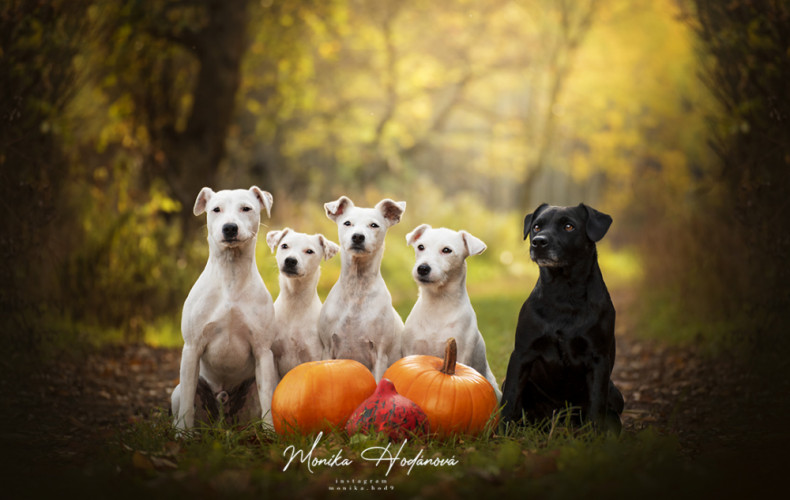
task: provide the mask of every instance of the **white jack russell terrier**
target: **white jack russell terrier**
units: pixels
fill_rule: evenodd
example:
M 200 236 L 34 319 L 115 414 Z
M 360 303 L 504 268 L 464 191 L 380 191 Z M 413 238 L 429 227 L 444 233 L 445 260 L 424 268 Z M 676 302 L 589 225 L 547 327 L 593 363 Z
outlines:
M 279 272 L 280 292 L 274 304 L 277 335 L 272 347 L 280 378 L 297 365 L 310 361 L 320 360 L 322 355 L 322 345 L 318 335 L 318 321 L 322 305 L 317 290 L 321 261 L 331 259 L 339 250 L 339 246 L 320 234 L 309 235 L 286 228 L 280 231 L 269 231 L 266 237 L 268 245 L 276 255 Z
M 416 260 L 412 275 L 419 286 L 419 297 L 405 323 L 402 348 L 402 356 L 418 354 L 443 357 L 446 341 L 453 336 L 458 344 L 458 361 L 475 369 L 491 383 L 499 401 L 501 392 L 487 361 L 485 342 L 478 328 L 476 316 L 468 295 L 466 285 L 466 257 L 480 254 L 487 248 L 483 242 L 466 231 L 455 231 L 444 228 L 434 229 L 423 223 L 406 236 L 407 244 L 415 248 Z
M 194 426 L 196 392 L 200 403 L 198 411 L 206 410 L 215 417 L 218 407 L 221 414 L 247 420 L 261 418 L 271 424 L 271 400 L 278 378 L 271 346 L 274 336 L 274 310 L 271 296 L 264 284 L 255 262 L 255 249 L 261 209 L 269 215 L 273 200 L 272 195 L 254 186 L 247 190 L 223 190 L 216 193 L 209 188 L 202 188 L 196 200 L 193 211 L 196 216 L 207 212 L 209 255 L 207 265 L 190 291 L 183 307 L 181 328 L 184 341 L 180 369 L 180 383 L 172 393 L 171 400 L 175 426 L 181 430 Z
M 348 198 L 344 196 L 337 200 L 324 204 L 327 217 L 337 223 L 341 250 L 341 276 L 330 292 L 322 308 L 319 321 L 319 334 L 323 347 L 323 359 L 352 359 L 360 362 L 371 370 L 377 382 L 391 363 L 400 358 L 401 340 L 403 321 L 393 307 L 391 297 L 380 272 L 385 237 L 388 229 L 399 222 L 407 204 L 387 199 L 381 201 L 373 208 L 359 208 Z

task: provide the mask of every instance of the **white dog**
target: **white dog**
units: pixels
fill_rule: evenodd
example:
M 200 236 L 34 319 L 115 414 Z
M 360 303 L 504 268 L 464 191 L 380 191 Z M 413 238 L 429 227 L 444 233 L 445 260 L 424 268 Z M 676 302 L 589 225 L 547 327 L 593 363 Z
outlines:
M 271 194 L 254 186 L 247 190 L 223 190 L 216 193 L 209 188 L 203 188 L 197 197 L 193 212 L 197 215 L 207 212 L 209 255 L 207 265 L 190 291 L 183 308 L 181 329 L 184 340 L 180 369 L 180 382 L 170 398 L 176 427 L 183 429 L 194 425 L 196 390 L 204 406 L 212 404 L 212 396 L 232 413 L 247 410 L 245 417 L 254 418 L 262 417 L 270 423 L 271 398 L 278 379 L 272 351 L 274 310 L 271 296 L 265 286 L 255 262 L 256 237 L 260 224 L 260 211 L 265 209 L 269 216 L 273 200 Z
M 297 365 L 305 362 L 320 360 L 322 356 L 322 345 L 318 335 L 318 321 L 322 304 L 317 292 L 317 285 L 320 275 L 320 264 L 322 259 L 329 260 L 339 251 L 340 247 L 320 234 L 310 235 L 293 231 L 289 227 L 279 231 L 270 231 L 266 237 L 268 245 L 276 255 L 279 272 L 280 292 L 274 304 L 277 335 L 272 346 L 280 378 Z
M 491 383 L 499 400 L 502 394 L 487 361 L 485 342 L 478 328 L 476 316 L 466 290 L 466 260 L 468 256 L 481 254 L 487 247 L 483 242 L 466 231 L 455 231 L 444 228 L 434 229 L 423 223 L 406 236 L 407 243 L 415 248 L 416 262 L 412 274 L 419 287 L 419 297 L 405 323 L 402 348 L 402 356 L 417 354 L 443 357 L 446 341 L 453 336 L 458 344 L 458 361 L 475 369 Z
M 386 199 L 378 203 L 375 208 L 357 208 L 349 198 L 344 196 L 335 201 L 325 204 L 325 210 L 328 217 L 338 224 L 341 253 L 341 276 L 330 292 L 322 308 L 319 323 L 319 334 L 323 347 L 323 359 L 353 359 L 362 363 L 372 371 L 375 378 L 379 380 L 389 365 L 400 358 L 400 339 L 403 328 L 403 321 L 393 307 L 391 296 L 380 273 L 385 237 L 388 228 L 398 223 L 407 204 Z

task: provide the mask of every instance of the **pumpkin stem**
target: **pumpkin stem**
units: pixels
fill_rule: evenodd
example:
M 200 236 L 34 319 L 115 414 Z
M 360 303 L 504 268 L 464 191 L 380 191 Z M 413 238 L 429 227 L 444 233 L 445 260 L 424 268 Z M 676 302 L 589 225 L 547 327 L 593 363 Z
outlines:
M 457 357 L 457 346 L 455 338 L 451 338 L 447 341 L 446 345 L 444 361 L 441 372 L 452 376 L 455 372 Z

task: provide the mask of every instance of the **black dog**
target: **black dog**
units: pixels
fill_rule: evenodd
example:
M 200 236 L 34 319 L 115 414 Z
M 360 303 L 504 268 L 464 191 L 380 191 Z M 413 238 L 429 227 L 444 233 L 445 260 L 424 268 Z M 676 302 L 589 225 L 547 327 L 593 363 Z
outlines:
M 603 238 L 612 222 L 612 218 L 583 204 L 573 207 L 558 207 L 541 204 L 534 213 L 526 215 L 524 225 L 524 239 L 531 238 L 530 258 L 540 267 L 539 280 L 521 309 L 516 330 L 515 347 L 510 359 L 503 387 L 503 402 L 502 422 L 519 422 L 524 415 L 533 422 L 545 419 L 568 404 L 581 410 L 581 419 L 590 419 L 598 430 L 605 428 L 619 433 L 621 427 L 620 416 L 624 406 L 623 396 L 610 380 L 615 358 L 615 311 L 598 265 L 596 243 Z

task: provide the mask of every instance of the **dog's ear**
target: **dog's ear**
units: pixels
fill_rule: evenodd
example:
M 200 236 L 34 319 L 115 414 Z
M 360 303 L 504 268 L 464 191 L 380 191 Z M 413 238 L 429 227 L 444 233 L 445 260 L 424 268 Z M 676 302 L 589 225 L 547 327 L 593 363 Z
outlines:
M 604 237 L 613 221 L 612 217 L 607 214 L 598 211 L 582 203 L 578 207 L 585 209 L 587 213 L 586 232 L 588 237 L 594 242 L 600 241 Z
M 259 202 L 262 208 L 265 208 L 267 217 L 271 217 L 270 213 L 273 202 L 273 196 L 269 192 L 260 190 L 257 186 L 253 186 L 249 189 Z
M 323 234 L 317 234 L 319 242 L 323 249 L 323 259 L 328 260 L 335 256 L 340 250 L 340 247 L 336 244 L 322 235 Z
M 427 224 L 422 224 L 406 235 L 407 246 L 413 246 L 418 239 L 423 235 L 425 231 L 431 229 L 431 226 Z
M 193 209 L 194 216 L 198 216 L 205 212 L 207 204 L 211 198 L 215 193 L 211 188 L 206 187 L 202 188 L 197 197 Z
M 533 220 L 549 205 L 546 203 L 542 203 L 534 212 L 526 215 L 524 220 L 523 237 L 525 241 L 527 239 L 531 231 L 533 224 Z
M 280 231 L 269 231 L 266 236 L 267 244 L 274 254 L 280 242 L 291 229 L 286 227 L 286 228 Z
M 404 213 L 406 206 L 406 201 L 396 202 L 390 199 L 384 199 L 377 204 L 375 208 L 380 211 L 386 220 L 387 220 L 390 227 L 400 222 L 402 214 Z
M 470 256 L 478 255 L 483 253 L 487 248 L 484 242 L 466 231 L 463 230 L 458 232 L 460 232 L 463 238 Z
M 328 218 L 334 221 L 350 208 L 354 207 L 352 200 L 345 196 L 342 196 L 337 200 L 330 202 L 324 204 L 325 211 Z

